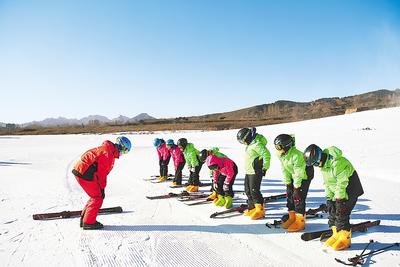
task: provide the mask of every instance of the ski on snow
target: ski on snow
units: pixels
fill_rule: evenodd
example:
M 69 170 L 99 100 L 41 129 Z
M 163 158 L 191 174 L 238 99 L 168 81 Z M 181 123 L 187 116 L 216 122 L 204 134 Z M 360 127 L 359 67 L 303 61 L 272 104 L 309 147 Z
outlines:
M 49 219 L 64 218 L 77 217 L 81 216 L 82 210 L 78 210 L 80 211 L 66 211 L 50 213 L 34 214 L 33 215 L 33 219 L 36 220 L 44 220 Z M 117 207 L 103 208 L 99 210 L 99 214 L 116 213 L 121 213 L 123 212 L 122 207 L 118 206 Z
M 246 204 L 242 204 L 238 207 L 236 207 L 220 212 L 216 212 L 210 215 L 210 218 L 216 218 L 221 215 L 227 214 L 235 212 L 243 213 L 248 207 L 248 205 Z M 286 198 L 286 193 L 282 194 L 265 197 L 264 198 L 264 203 L 266 203 L 281 199 Z
M 180 188 L 185 187 L 188 185 L 182 184 L 180 185 L 171 185 L 170 188 Z M 210 186 L 213 184 L 209 183 L 201 183 L 200 182 L 199 187 L 205 187 Z
M 327 229 L 327 230 L 316 231 L 310 232 L 306 232 L 301 235 L 301 239 L 305 241 L 314 240 L 312 239 L 322 238 L 322 240 L 328 238 L 332 235 L 332 231 L 331 229 Z M 380 220 L 377 220 L 373 221 L 365 221 L 360 223 L 354 224 L 351 227 L 351 231 L 354 232 L 365 232 L 370 227 L 377 226 L 380 224 Z
M 199 195 L 204 193 L 198 192 L 190 193 L 186 191 L 182 191 L 181 193 L 173 193 L 171 192 L 167 194 L 154 196 L 147 196 L 145 197 L 152 200 L 156 199 L 160 199 L 177 198 L 189 196 L 194 196 Z
M 321 218 L 322 216 L 323 215 L 319 213 L 322 212 L 327 213 L 327 208 L 326 204 L 321 204 L 318 208 L 314 208 L 314 209 L 311 208 L 306 211 L 306 217 L 307 219 L 314 218 Z M 274 227 L 275 228 L 279 228 L 282 223 L 282 220 L 274 220 L 274 222 L 272 223 L 265 223 L 266 227 L 270 228 Z

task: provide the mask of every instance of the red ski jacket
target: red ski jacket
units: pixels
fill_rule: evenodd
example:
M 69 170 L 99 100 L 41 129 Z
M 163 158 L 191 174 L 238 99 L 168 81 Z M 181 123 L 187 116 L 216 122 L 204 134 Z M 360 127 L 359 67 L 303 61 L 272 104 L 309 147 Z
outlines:
M 107 176 L 113 168 L 114 164 L 115 158 L 119 158 L 119 153 L 117 148 L 115 144 L 108 140 L 103 142 L 101 146 L 89 150 L 84 153 L 74 167 L 72 173 L 76 176 L 85 180 L 91 181 L 96 179 L 101 189 L 105 189 L 107 182 Z

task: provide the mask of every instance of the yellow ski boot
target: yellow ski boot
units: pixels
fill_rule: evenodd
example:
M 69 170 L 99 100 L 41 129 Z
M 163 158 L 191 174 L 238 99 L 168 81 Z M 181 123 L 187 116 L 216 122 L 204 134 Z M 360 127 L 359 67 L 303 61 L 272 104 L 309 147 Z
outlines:
M 338 232 L 338 238 L 334 244 L 330 246 L 335 250 L 343 250 L 349 248 L 351 244 L 351 229 L 350 231 L 344 230 L 342 230 Z
M 295 222 L 296 218 L 295 211 L 289 211 L 289 216 L 287 220 L 281 224 L 281 227 L 285 229 L 288 229 L 291 224 Z
M 305 216 L 301 214 L 297 213 L 296 212 L 295 217 L 296 217 L 294 222 L 287 228 L 288 232 L 297 232 L 303 230 L 305 227 Z
M 332 233 L 333 233 L 331 237 L 328 238 L 330 239 L 327 239 L 324 243 L 325 246 L 331 246 L 336 242 L 338 238 L 338 234 L 336 226 L 332 226 L 331 229 L 332 229 Z
M 264 205 L 262 204 L 255 204 L 255 210 L 250 216 L 252 220 L 257 220 L 263 218 L 265 216 L 265 212 Z

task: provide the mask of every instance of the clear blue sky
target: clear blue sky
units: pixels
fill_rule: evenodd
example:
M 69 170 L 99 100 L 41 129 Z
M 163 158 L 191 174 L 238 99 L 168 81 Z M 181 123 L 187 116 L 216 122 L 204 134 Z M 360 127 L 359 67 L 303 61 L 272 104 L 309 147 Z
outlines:
M 70 0 L 28 1 L 0 0 L 0 122 L 24 122 L 52 117 L 80 118 L 93 113 L 113 118 L 121 114 L 132 117 L 144 111 L 157 118 L 196 115 L 228 111 L 283 99 L 297 101 L 308 101 L 324 97 L 352 95 L 382 88 L 393 89 L 400 87 L 400 1 L 370 0 L 317 1 L 185 0 L 100 1 Z

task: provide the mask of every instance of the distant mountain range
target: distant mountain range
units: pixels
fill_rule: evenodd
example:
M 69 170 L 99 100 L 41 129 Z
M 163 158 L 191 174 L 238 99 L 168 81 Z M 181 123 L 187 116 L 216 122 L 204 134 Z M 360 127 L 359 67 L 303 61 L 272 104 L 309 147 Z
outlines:
M 140 113 L 140 114 L 132 118 L 120 115 L 118 118 L 110 119 L 104 116 L 98 115 L 90 115 L 86 117 L 79 119 L 69 119 L 64 117 L 52 118 L 47 118 L 43 120 L 39 121 L 34 121 L 22 124 L 20 126 L 24 127 L 28 126 L 35 125 L 46 127 L 52 126 L 73 125 L 82 125 L 95 124 L 99 123 L 101 124 L 106 123 L 123 124 L 133 122 L 137 122 L 143 120 L 152 119 L 156 119 L 146 113 Z M 0 123 L 0 127 L 4 127 L 7 125 L 4 123 Z
M 121 116 L 111 120 L 103 116 L 95 115 L 90 116 L 80 119 L 52 118 L 37 122 L 31 122 L 32 127 L 14 127 L 10 125 L 6 128 L 0 128 L 0 135 L 13 134 L 48 134 L 105 133 L 135 131 L 163 131 L 186 130 L 214 130 L 237 129 L 243 127 L 266 125 L 306 120 L 351 113 L 369 110 L 400 106 L 400 89 L 393 90 L 387 90 L 383 89 L 352 96 L 324 98 L 308 102 L 296 102 L 284 100 L 280 100 L 272 103 L 255 106 L 233 111 L 196 116 L 161 119 L 154 118 L 145 113 L 140 114 L 133 118 Z M 34 127 L 34 125 L 50 126 L 59 125 L 67 125 L 67 127 Z M 69 125 L 85 125 L 85 127 L 69 127 Z

